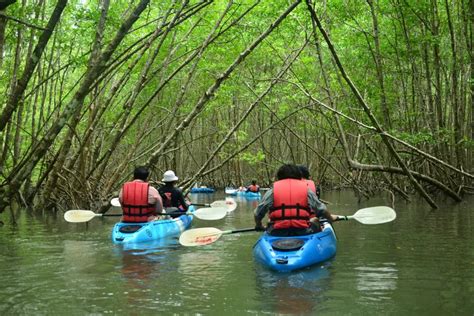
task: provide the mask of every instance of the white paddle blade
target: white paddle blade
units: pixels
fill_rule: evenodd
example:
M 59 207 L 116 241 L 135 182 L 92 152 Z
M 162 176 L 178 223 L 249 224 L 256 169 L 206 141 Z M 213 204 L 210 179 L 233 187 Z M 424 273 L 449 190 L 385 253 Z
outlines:
M 237 207 L 237 203 L 234 198 L 228 197 L 227 197 L 225 201 L 226 204 L 228 209 L 228 212 L 230 212 L 234 211 Z
M 219 200 L 214 202 L 210 204 L 213 207 L 219 207 L 226 208 L 228 212 L 231 212 L 235 210 L 237 206 L 235 199 L 231 198 L 226 198 L 226 200 Z
M 207 208 L 201 208 L 197 210 L 192 213 L 194 215 L 198 218 L 204 220 L 218 220 L 224 218 L 227 214 L 227 208 L 223 207 L 211 207 Z
M 119 199 L 120 198 L 113 198 L 111 201 L 111 205 L 115 207 L 121 207 L 121 205 Z
M 101 216 L 103 214 L 97 214 L 89 210 L 68 210 L 64 215 L 64 219 L 69 222 L 75 223 L 86 222 L 97 216 Z
M 365 208 L 359 210 L 351 217 L 363 224 L 380 224 L 390 222 L 396 219 L 396 213 L 392 208 L 384 206 L 378 206 L 376 207 Z
M 181 245 L 186 246 L 200 246 L 210 244 L 214 242 L 220 238 L 222 231 L 216 228 L 210 227 L 204 228 L 199 228 L 187 230 L 183 232 L 180 236 L 179 241 Z

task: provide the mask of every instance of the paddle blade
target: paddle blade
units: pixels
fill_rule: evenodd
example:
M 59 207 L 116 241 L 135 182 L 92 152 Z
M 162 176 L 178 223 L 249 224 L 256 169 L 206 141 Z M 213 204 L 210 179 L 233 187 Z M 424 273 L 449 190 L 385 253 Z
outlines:
M 223 207 L 211 207 L 207 208 L 201 208 L 197 210 L 192 213 L 194 215 L 198 218 L 204 220 L 218 220 L 224 218 L 227 214 L 227 208 Z
M 396 217 L 396 213 L 392 208 L 384 206 L 376 206 L 378 207 L 373 207 L 361 209 L 357 211 L 354 215 L 349 217 L 353 218 L 361 223 L 366 224 L 380 224 L 389 222 L 393 221 Z
M 186 246 L 201 246 L 213 243 L 214 242 L 219 239 L 222 234 L 222 231 L 216 228 L 210 227 L 202 228 L 191 229 L 183 232 L 180 236 L 179 241 L 181 245 Z
M 234 211 L 237 207 L 237 203 L 234 198 L 228 197 L 227 197 L 225 201 L 226 205 L 228 209 L 228 212 L 230 212 Z
M 64 215 L 64 219 L 69 222 L 75 223 L 86 222 L 97 216 L 101 216 L 103 214 L 97 214 L 89 210 L 68 210 Z
M 228 212 L 231 212 L 235 210 L 237 206 L 235 199 L 231 198 L 226 198 L 226 200 L 222 200 L 216 201 L 210 204 L 213 207 L 221 207 L 226 208 Z
M 113 198 L 111 201 L 111 205 L 115 207 L 121 207 L 121 205 L 119 199 L 120 198 Z

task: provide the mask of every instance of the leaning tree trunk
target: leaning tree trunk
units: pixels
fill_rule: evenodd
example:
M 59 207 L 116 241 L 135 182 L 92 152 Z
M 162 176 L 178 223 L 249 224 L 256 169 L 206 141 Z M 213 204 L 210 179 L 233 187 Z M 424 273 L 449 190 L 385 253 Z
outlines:
M 378 22 L 377 13 L 374 6 L 373 0 L 367 0 L 368 5 L 369 5 L 372 18 L 373 26 L 373 37 L 375 50 L 374 59 L 376 70 L 378 82 L 380 86 L 381 100 L 381 107 L 383 115 L 384 123 L 386 129 L 390 130 L 392 126 L 390 116 L 390 112 L 388 108 L 386 97 L 384 78 L 385 77 L 383 65 L 383 61 L 380 49 L 379 30 Z
M 230 75 L 263 40 L 294 10 L 302 0 L 297 0 L 290 5 L 257 39 L 239 55 L 235 61 L 223 72 L 200 98 L 195 106 L 182 122 L 178 125 L 162 144 L 151 156 L 145 164 L 150 166 L 155 164 L 158 160 L 165 148 L 167 148 L 177 135 L 187 128 L 197 115 L 203 110 L 205 106 L 226 79 L 228 79 Z
M 70 118 L 74 116 L 79 111 L 83 104 L 83 102 L 96 78 L 106 69 L 106 64 L 118 46 L 127 34 L 129 30 L 138 19 L 140 15 L 148 5 L 150 0 L 141 0 L 134 10 L 122 24 L 115 37 L 98 59 L 97 63 L 92 67 L 90 67 L 84 77 L 78 90 L 72 99 L 66 106 L 61 114 L 48 130 L 45 135 L 32 150 L 26 158 L 25 163 L 14 168 L 5 182 L 5 184 L 0 190 L 0 212 L 3 212 L 6 207 L 10 205 L 10 201 L 20 188 L 25 179 L 30 175 L 37 164 L 44 156 L 56 139 L 59 134 Z
M 439 208 L 436 204 L 423 188 L 417 180 L 416 180 L 391 143 L 389 138 L 385 134 L 385 132 L 380 125 L 360 93 L 347 74 L 341 62 L 329 37 L 325 31 L 311 4 L 311 0 L 306 0 L 307 6 L 312 18 L 315 22 L 323 36 L 340 71 L 343 77 L 367 115 L 381 137 L 390 153 L 395 159 L 407 177 L 417 190 L 434 209 Z
M 3 132 L 6 125 L 10 120 L 13 113 L 18 106 L 18 104 L 24 93 L 35 69 L 49 40 L 56 25 L 59 21 L 62 13 L 68 1 L 69 0 L 59 0 L 49 21 L 46 28 L 40 36 L 32 56 L 28 59 L 22 76 L 15 86 L 9 97 L 5 107 L 0 116 L 0 133 Z
M 7 23 L 7 18 L 4 14 L 5 9 L 12 4 L 16 2 L 16 0 L 4 0 L 0 5 L 0 68 L 2 67 L 3 61 L 4 46 L 5 36 L 5 31 Z

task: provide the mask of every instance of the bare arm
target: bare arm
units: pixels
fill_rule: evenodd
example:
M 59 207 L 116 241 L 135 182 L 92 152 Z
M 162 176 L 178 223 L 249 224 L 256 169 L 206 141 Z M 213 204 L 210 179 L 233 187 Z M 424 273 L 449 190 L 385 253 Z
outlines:
M 322 217 L 326 218 L 329 222 L 334 222 L 337 218 L 338 217 L 332 215 L 328 210 L 325 204 L 319 200 L 317 196 L 313 191 L 309 190 L 308 191 L 308 199 L 310 206 L 315 212 L 317 217 Z
M 149 186 L 149 192 L 148 200 L 149 204 L 157 206 L 156 207 L 156 211 L 159 215 L 159 213 L 163 213 L 163 208 L 162 199 L 155 187 Z
M 273 190 L 271 189 L 266 192 L 261 201 L 258 205 L 254 212 L 254 218 L 256 226 L 255 226 L 257 230 L 263 230 L 265 229 L 262 223 L 262 221 L 265 216 L 273 205 Z

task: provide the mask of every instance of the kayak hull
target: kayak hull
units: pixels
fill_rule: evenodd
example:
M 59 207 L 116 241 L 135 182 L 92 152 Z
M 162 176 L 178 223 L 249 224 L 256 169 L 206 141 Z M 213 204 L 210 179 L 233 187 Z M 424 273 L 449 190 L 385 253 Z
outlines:
M 173 219 L 164 219 L 143 223 L 128 223 L 120 222 L 115 224 L 112 231 L 112 241 L 117 244 L 138 243 L 148 242 L 158 240 L 169 237 L 177 236 L 190 227 L 193 219 L 193 215 L 182 215 Z M 194 211 L 194 206 L 189 206 L 188 211 Z
M 260 192 L 256 192 L 242 191 L 238 189 L 230 188 L 225 188 L 225 192 L 227 195 L 236 196 L 252 199 L 250 198 L 261 198 L 261 194 Z
M 323 230 L 318 233 L 308 235 L 300 236 L 283 237 L 271 236 L 266 233 L 264 233 L 254 246 L 253 250 L 254 258 L 263 265 L 269 269 L 281 272 L 287 272 L 305 268 L 328 260 L 336 255 L 337 243 L 335 233 L 330 223 L 323 223 Z M 275 246 L 278 244 L 282 245 L 287 244 L 298 244 L 299 248 L 282 250 Z
M 236 194 L 238 196 L 247 198 L 251 199 L 252 198 L 261 198 L 261 193 L 259 192 L 238 191 Z
M 207 187 L 205 188 L 193 188 L 189 191 L 192 193 L 214 193 L 215 191 L 215 189 L 211 188 L 207 188 Z

